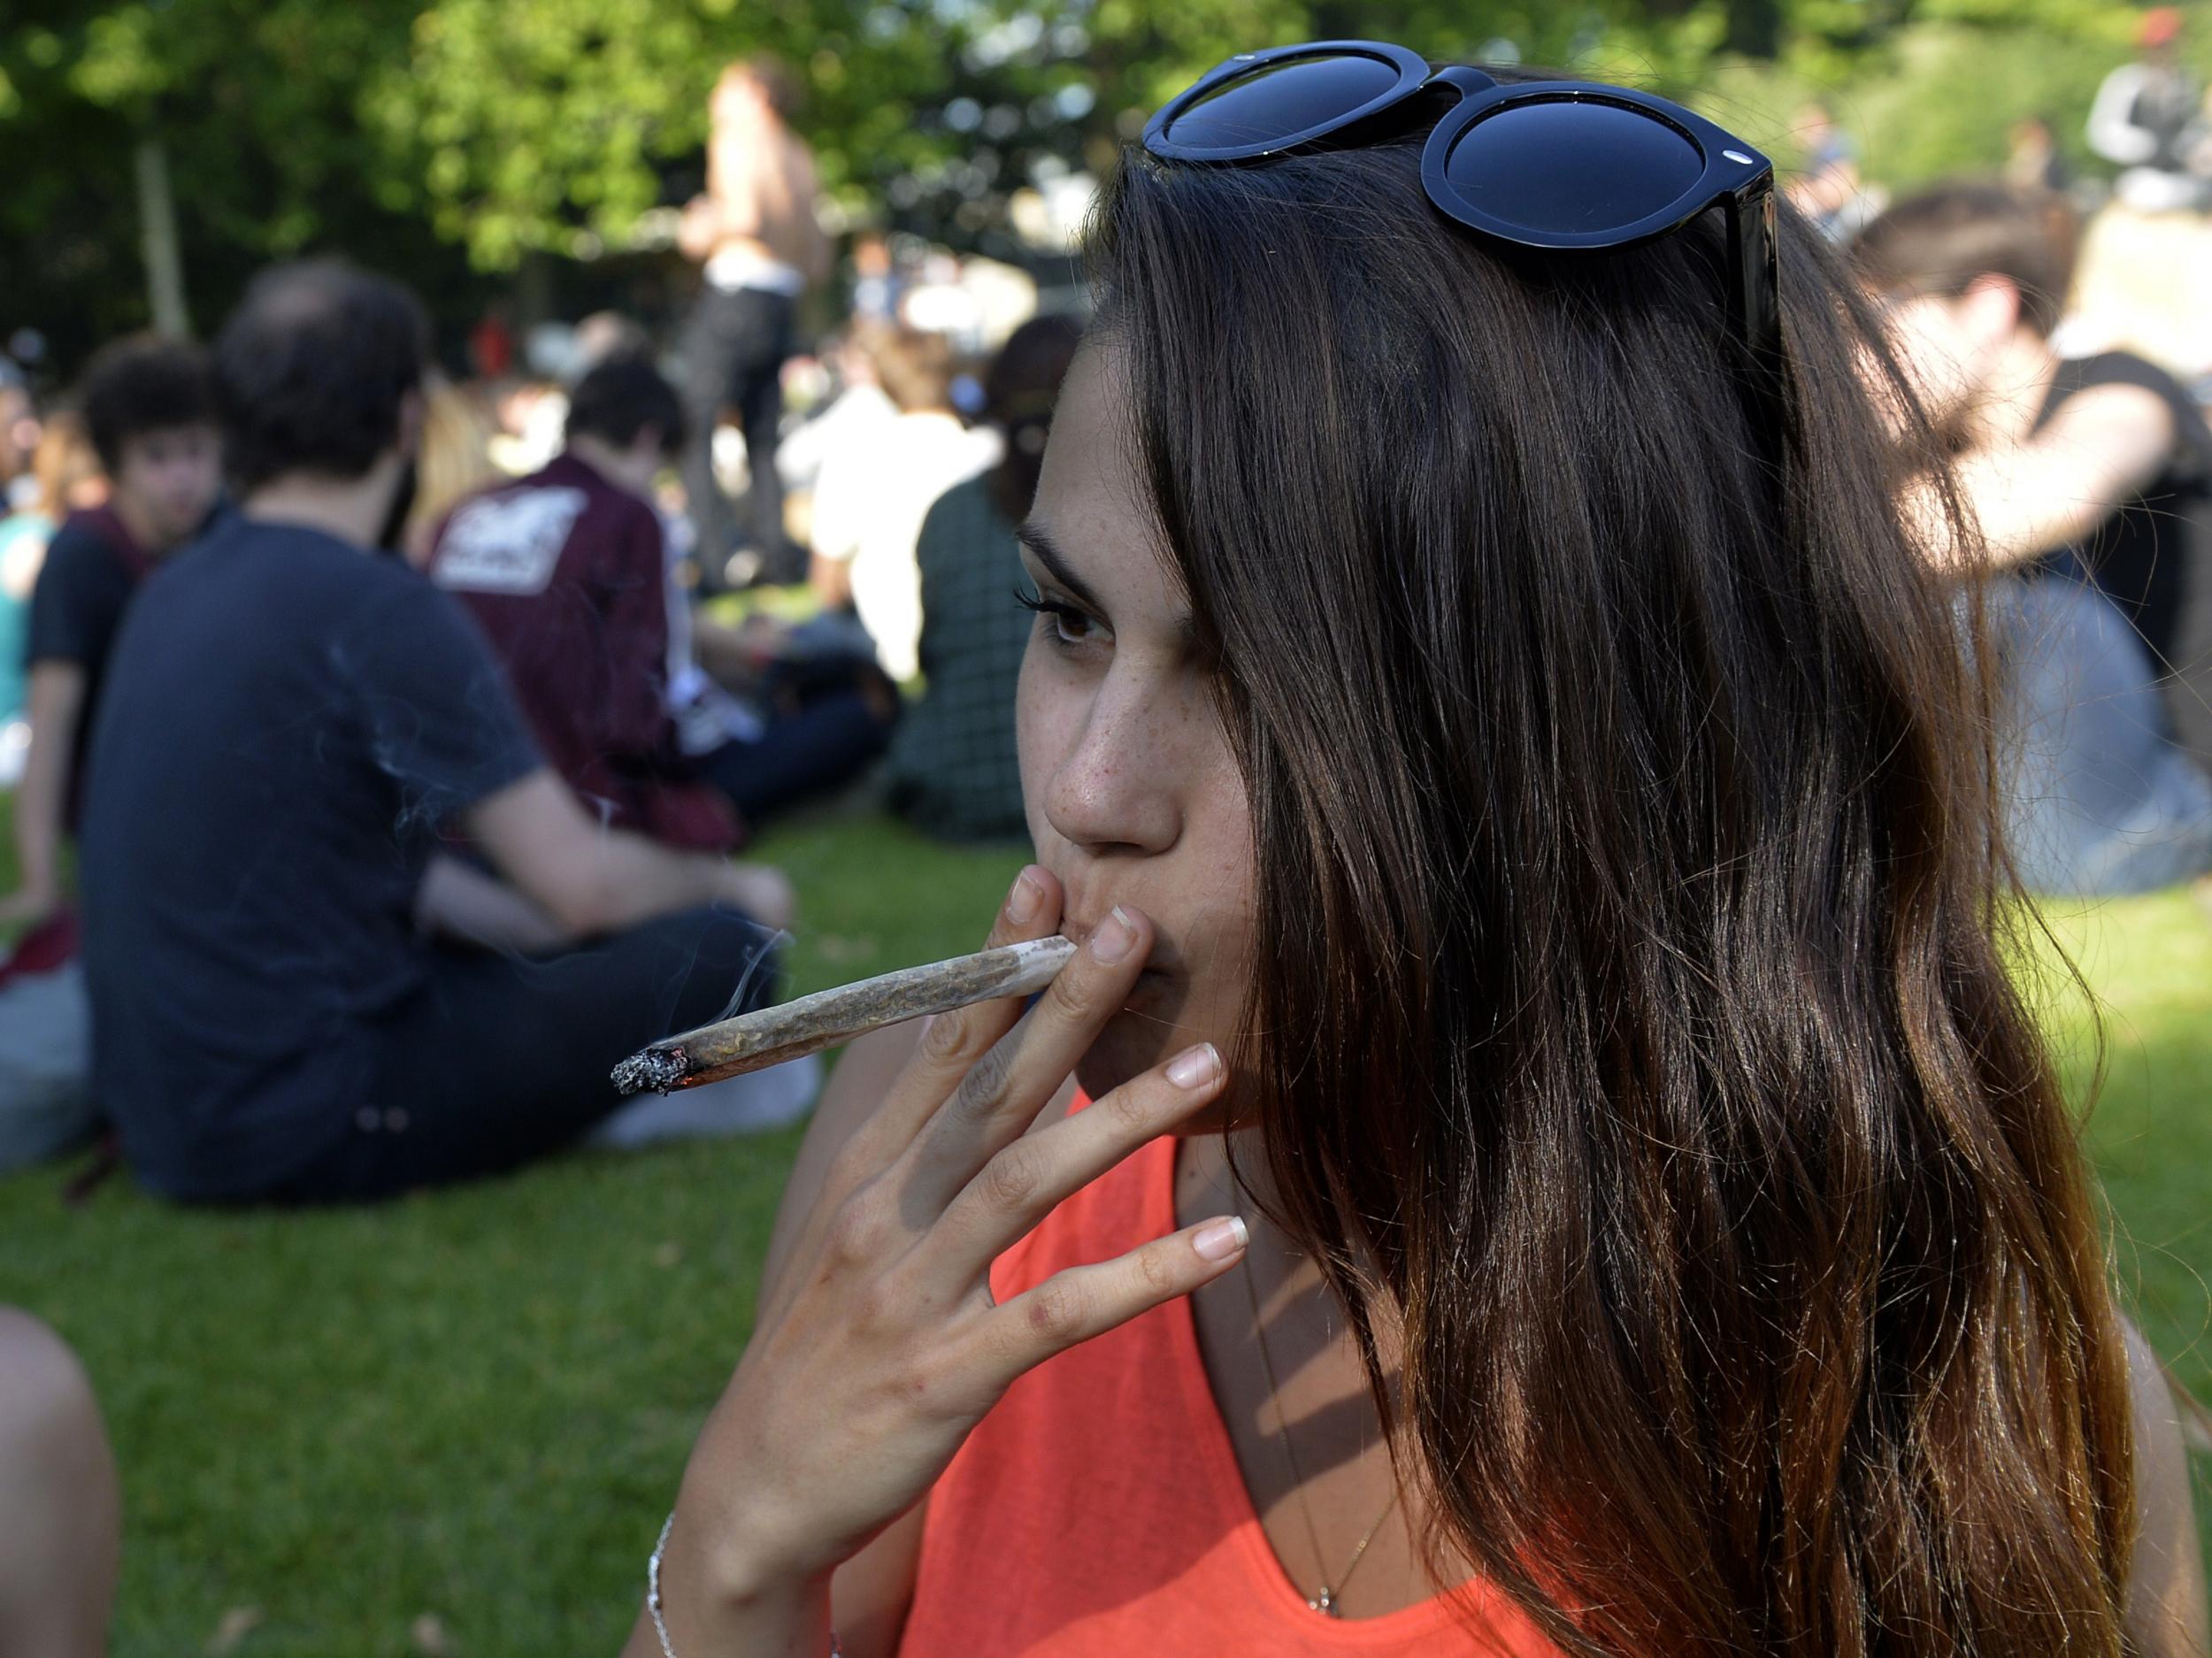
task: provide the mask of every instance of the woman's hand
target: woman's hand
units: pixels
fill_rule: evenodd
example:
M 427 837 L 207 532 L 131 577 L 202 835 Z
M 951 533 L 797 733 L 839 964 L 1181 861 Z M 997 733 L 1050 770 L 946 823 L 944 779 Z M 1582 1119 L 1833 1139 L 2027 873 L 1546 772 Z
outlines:
M 1114 1261 L 1064 1270 L 1001 1307 L 988 1288 L 991 1263 L 1061 1201 L 1217 1096 L 1225 1078 L 1217 1055 L 1203 1044 L 1125 1084 L 1086 1110 L 1031 1134 L 1030 1125 L 1133 989 L 1154 937 L 1143 915 L 1117 910 L 1025 1016 L 1018 1001 L 979 1005 L 937 1018 L 883 1101 L 835 1161 L 738 1369 L 702 1433 L 686 1475 L 663 1570 L 667 1623 L 678 1653 L 816 1651 L 829 1572 L 927 1493 L 966 1436 L 1018 1376 L 1056 1353 L 1214 1278 L 1237 1263 L 1245 1243 L 1242 1222 L 1226 1217 L 1150 1241 Z M 994 945 L 1049 935 L 1061 921 L 1058 884 L 1033 866 L 1019 878 L 991 937 Z

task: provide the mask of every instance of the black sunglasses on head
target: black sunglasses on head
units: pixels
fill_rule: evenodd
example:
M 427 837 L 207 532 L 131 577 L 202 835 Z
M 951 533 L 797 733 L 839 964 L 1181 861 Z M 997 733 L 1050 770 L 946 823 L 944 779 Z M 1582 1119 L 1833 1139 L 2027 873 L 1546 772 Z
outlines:
M 1434 71 L 1421 55 L 1393 43 L 1326 40 L 1235 56 L 1209 73 L 1154 114 L 1142 136 L 1146 152 L 1165 162 L 1217 164 L 1258 160 L 1301 149 L 1339 147 L 1402 129 L 1412 101 L 1435 88 L 1457 95 L 1433 127 L 1422 154 L 1423 181 L 1435 208 L 1472 231 L 1508 244 L 1555 251 L 1626 249 L 1665 236 L 1717 205 L 1726 212 L 1729 311 L 1739 337 L 1770 376 L 1778 372 L 1780 330 L 1772 165 L 1762 153 L 1698 115 L 1664 98 L 1601 83 L 1565 81 L 1501 83 L 1478 69 L 1456 65 Z

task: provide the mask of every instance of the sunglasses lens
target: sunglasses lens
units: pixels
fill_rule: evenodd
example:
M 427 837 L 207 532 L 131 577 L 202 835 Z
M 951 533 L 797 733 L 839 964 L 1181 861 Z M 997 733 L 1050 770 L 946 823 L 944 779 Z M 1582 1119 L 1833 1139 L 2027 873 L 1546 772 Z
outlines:
M 1395 88 L 1401 74 L 1395 65 L 1372 57 L 1348 54 L 1297 58 L 1262 66 L 1244 75 L 1232 77 L 1176 117 L 1161 135 L 1170 142 L 1196 149 L 1238 149 L 1274 142 L 1324 127 Z
M 1632 110 L 1586 98 L 1511 104 L 1473 124 L 1455 142 L 1445 169 L 1449 182 L 1471 207 L 1508 224 L 1546 234 L 1601 233 L 1634 223 L 1678 202 L 1696 185 L 1706 169 L 1702 154 L 1687 138 L 1663 120 Z

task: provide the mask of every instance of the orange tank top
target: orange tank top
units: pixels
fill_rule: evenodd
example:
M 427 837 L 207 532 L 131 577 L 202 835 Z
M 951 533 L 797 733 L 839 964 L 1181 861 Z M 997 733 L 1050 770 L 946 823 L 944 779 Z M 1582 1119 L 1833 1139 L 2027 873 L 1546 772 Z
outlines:
M 1477 1586 L 1371 1619 L 1332 1620 L 1311 1610 L 1279 1564 L 1258 1520 L 1204 1371 L 1189 1303 L 1179 1298 L 1048 1362 L 1018 1380 L 968 1439 L 933 1491 L 900 1658 L 1332 1658 L 1337 1654 L 1420 1654 L 1422 1657 L 1555 1658 L 1556 1651 L 1509 1602 Z M 993 1291 L 1003 1301 L 1067 1266 L 1104 1260 L 1173 1229 L 1174 1142 L 1159 1140 L 1061 1205 L 993 1267 Z

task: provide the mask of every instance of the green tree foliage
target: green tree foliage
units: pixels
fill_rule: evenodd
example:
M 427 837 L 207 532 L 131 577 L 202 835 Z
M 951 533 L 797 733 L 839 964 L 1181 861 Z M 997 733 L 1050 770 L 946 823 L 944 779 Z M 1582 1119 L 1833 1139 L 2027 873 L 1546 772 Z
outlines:
M 1787 116 L 1807 96 L 1823 95 L 1863 142 L 1869 175 L 1901 183 L 2000 160 L 2009 119 L 2043 112 L 2080 159 L 2079 122 L 2101 74 L 2125 57 L 2138 11 L 2129 0 L 15 0 L 0 38 L 0 154 L 12 162 L 0 200 L 0 329 L 30 320 L 55 335 L 60 357 L 145 317 L 130 155 L 142 138 L 158 138 L 171 160 L 195 316 L 204 327 L 257 263 L 311 249 L 344 249 L 408 276 L 454 319 L 520 265 L 664 242 L 662 219 L 702 183 L 708 89 L 731 58 L 764 50 L 791 64 L 809 88 L 803 120 L 833 195 L 848 211 L 971 245 L 987 244 L 1010 192 L 1041 164 L 1101 168 L 1162 98 L 1230 51 L 1298 39 L 1356 35 L 1402 39 L 1440 58 L 1517 54 L 1697 98 L 1790 161 Z M 2188 38 L 2212 47 L 2212 7 Z
M 1505 41 L 1532 61 L 1616 61 L 1627 71 L 1692 83 L 1757 0 L 1596 0 L 1575 9 L 1523 0 L 1395 0 L 1356 5 L 1332 0 L 1053 0 L 1012 6 L 964 0 L 826 0 L 768 12 L 723 0 L 434 0 L 414 19 L 405 58 L 380 66 L 359 103 L 392 163 L 384 188 L 391 203 L 419 203 L 482 264 L 504 268 L 533 249 L 588 250 L 628 238 L 642 213 L 696 187 L 708 91 L 723 63 L 754 51 L 770 51 L 801 71 L 811 95 L 803 124 L 818 149 L 826 184 L 853 210 L 913 220 L 920 229 L 974 229 L 1041 155 L 1102 167 L 1160 101 L 1232 51 L 1307 38 L 1377 35 L 1417 43 L 1436 58 L 1482 56 Z
M 1786 118 L 1805 101 L 1820 99 L 1860 144 L 1864 174 L 1895 188 L 1962 173 L 1991 173 L 2004 161 L 2009 128 L 2025 117 L 2045 119 L 2074 170 L 2093 175 L 2108 170 L 2086 148 L 2083 124 L 2102 76 L 2129 58 L 2139 10 L 2100 0 L 1924 0 L 1885 19 L 1864 15 L 1878 0 L 1803 0 L 1797 24 L 1778 58 L 1763 62 L 1723 58 L 1703 66 L 1694 100 L 1723 118 L 1741 119 L 1746 136 L 1768 143 L 1779 160 L 1796 161 Z M 2212 12 L 2197 18 L 2185 38 L 2202 73 L 2212 42 Z
M 1127 1 L 1002 10 L 933 0 L 824 0 L 772 12 L 718 0 L 434 0 L 415 18 L 405 59 L 386 65 L 368 81 L 360 106 L 393 159 L 394 200 L 405 190 L 487 265 L 508 266 L 533 248 L 566 251 L 625 239 L 648 208 L 673 203 L 698 186 L 709 91 L 724 64 L 765 52 L 795 68 L 808 88 L 802 124 L 815 145 L 826 187 L 856 211 L 872 209 L 895 180 L 918 181 L 909 205 L 930 196 L 974 200 L 1041 153 L 1079 153 L 1086 140 L 1110 134 L 1120 106 L 1102 110 L 1089 88 L 1104 82 L 1130 96 L 1249 42 L 1252 29 L 1290 39 L 1303 7 L 1286 0 L 1192 0 L 1171 8 Z
M 0 155 L 10 162 L 0 194 L 0 330 L 32 322 L 52 336 L 58 359 L 73 362 L 91 342 L 147 321 L 132 154 L 141 139 L 157 139 L 168 153 L 195 322 L 205 330 L 255 265 L 309 249 L 348 248 L 400 269 L 435 295 L 458 294 L 474 282 L 465 265 L 417 218 L 380 205 L 376 189 L 383 165 L 357 116 L 364 65 L 394 59 L 403 49 L 413 5 L 391 0 L 18 0 L 0 36 Z

